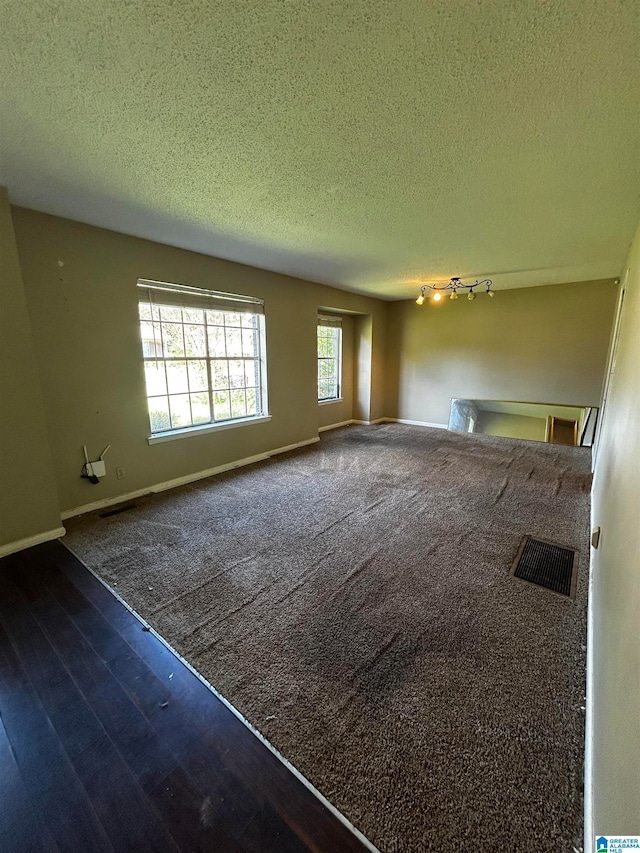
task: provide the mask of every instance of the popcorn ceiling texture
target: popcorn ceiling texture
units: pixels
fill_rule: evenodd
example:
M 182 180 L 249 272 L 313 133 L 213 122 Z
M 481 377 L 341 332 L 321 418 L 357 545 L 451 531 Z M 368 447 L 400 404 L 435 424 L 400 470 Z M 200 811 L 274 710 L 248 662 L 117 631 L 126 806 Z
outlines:
M 518 0 L 362 0 L 263 0 L 250 2 L 82 0 L 1 0 L 2 141 L 0 175 L 14 203 L 300 277 L 392 298 L 413 297 L 416 280 L 493 274 L 497 288 L 605 278 L 619 275 L 639 215 L 640 155 L 638 143 L 638 4 L 629 0 L 563 0 L 529 3 Z
M 68 521 L 65 542 L 109 583 L 382 851 L 569 851 L 581 848 L 586 598 L 587 594 L 590 457 L 589 450 L 396 425 L 352 427 L 323 435 L 319 445 L 136 502 L 136 509 L 102 520 L 95 514 Z M 523 534 L 581 550 L 576 603 L 507 576 Z

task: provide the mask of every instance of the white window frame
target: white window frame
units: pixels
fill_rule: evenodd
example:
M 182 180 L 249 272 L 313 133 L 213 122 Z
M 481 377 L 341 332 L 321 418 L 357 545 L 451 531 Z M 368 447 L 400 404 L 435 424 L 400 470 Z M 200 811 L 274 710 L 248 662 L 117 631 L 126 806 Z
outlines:
M 150 434 L 147 441 L 152 444 L 229 428 L 269 421 L 266 373 L 266 345 L 263 301 L 255 298 L 156 281 L 140 279 L 138 283 L 139 323 L 146 384 L 147 364 L 156 365 L 164 390 L 152 394 L 147 383 L 145 396 L 149 413 Z M 184 355 L 168 353 L 164 338 L 169 324 L 182 327 Z M 154 398 L 166 405 L 170 427 L 154 427 L 151 416 L 151 402 Z M 189 418 L 187 423 L 175 423 L 170 401 L 179 397 L 188 399 Z M 173 363 L 184 365 L 185 391 L 171 391 L 169 365 Z M 189 327 L 194 335 L 202 327 L 202 352 L 188 356 L 186 331 Z M 228 417 L 217 417 L 215 395 L 228 395 Z M 244 390 L 244 413 L 233 415 L 232 394 Z M 225 388 L 215 379 L 215 368 L 221 375 L 223 363 L 226 368 Z M 233 384 L 231 367 L 244 376 L 243 384 Z M 194 310 L 201 314 L 202 320 L 190 318 L 181 309 Z M 239 352 L 228 352 L 233 340 L 241 342 Z M 196 376 L 196 368 L 199 372 L 199 385 L 192 387 L 192 372 Z M 211 336 L 218 337 L 217 351 L 211 351 Z M 198 418 L 193 414 L 196 402 L 200 409 L 205 408 Z M 170 318 L 170 312 L 180 309 L 180 319 Z M 224 347 L 224 356 L 219 349 L 221 339 Z M 254 384 L 250 384 L 251 373 L 255 377 Z M 144 332 L 152 334 L 150 338 L 143 337 Z
M 317 322 L 317 341 L 318 341 L 320 329 L 329 329 L 335 335 L 337 353 L 335 357 L 325 357 L 317 354 L 318 374 L 318 402 L 320 405 L 342 401 L 342 322 L 340 317 L 335 316 L 319 315 Z M 335 395 L 325 397 L 321 397 L 319 388 L 321 379 L 320 374 L 320 362 L 327 362 L 331 361 L 335 362 L 335 385 L 336 391 Z

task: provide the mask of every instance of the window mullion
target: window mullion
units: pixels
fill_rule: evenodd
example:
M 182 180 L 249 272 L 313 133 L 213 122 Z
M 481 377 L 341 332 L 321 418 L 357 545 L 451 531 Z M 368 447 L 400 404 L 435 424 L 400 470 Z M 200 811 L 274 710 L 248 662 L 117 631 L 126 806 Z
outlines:
M 171 396 L 169 392 L 168 373 L 167 374 L 164 343 L 164 334 L 161 313 L 158 308 L 158 323 L 160 331 L 161 350 L 163 367 L 167 392 L 166 397 L 169 416 L 169 429 L 173 429 L 171 402 Z M 153 321 L 153 309 L 152 311 L 152 323 Z
M 209 325 L 207 321 L 207 315 L 205 311 L 204 317 L 205 321 L 205 348 L 207 363 L 207 372 L 209 396 L 210 422 L 214 424 L 213 395 L 213 387 L 212 366 L 209 345 L 209 340 L 208 335 Z
M 257 318 L 254 318 L 254 326 L 253 330 L 255 335 L 253 367 L 254 373 L 254 380 L 256 383 L 255 391 L 256 405 L 256 414 L 263 411 L 263 374 L 262 351 L 261 328 L 260 323 Z M 256 373 L 256 365 L 257 367 L 257 376 Z
M 186 340 L 184 319 L 184 315 L 180 314 L 182 318 L 180 323 L 182 336 L 182 347 L 184 355 L 184 362 L 186 374 L 187 392 L 190 417 L 190 426 L 193 426 L 193 412 L 191 404 L 191 392 L 189 374 L 189 359 L 186 352 Z

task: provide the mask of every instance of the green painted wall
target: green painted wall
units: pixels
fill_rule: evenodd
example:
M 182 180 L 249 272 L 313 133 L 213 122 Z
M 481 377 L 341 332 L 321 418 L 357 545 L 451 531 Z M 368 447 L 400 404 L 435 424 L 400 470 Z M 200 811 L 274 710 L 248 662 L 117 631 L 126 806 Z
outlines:
M 7 192 L 5 188 L 0 188 L 0 554 L 3 547 L 28 538 L 42 535 L 60 528 L 60 512 L 42 401 L 41 387 L 33 347 L 32 337 Z
M 386 377 L 386 413 L 403 419 L 448 424 L 450 398 L 509 400 L 599 406 L 616 294 L 614 280 L 599 281 L 499 291 L 492 300 L 482 293 L 472 302 L 464 298 L 433 303 L 428 299 L 421 308 L 412 301 L 391 303 L 389 313 L 388 335 L 394 350 L 390 355 Z
M 382 414 L 384 388 L 378 377 L 385 355 L 375 350 L 383 345 L 388 303 L 354 294 L 20 208 L 12 210 L 45 405 L 62 511 L 143 488 L 317 437 L 320 418 L 317 394 L 316 322 L 319 307 L 356 312 L 368 317 L 374 338 L 370 362 L 375 358 L 375 376 L 371 365 L 361 365 L 366 391 L 365 421 Z M 163 280 L 265 298 L 270 421 L 150 446 L 147 442 L 149 431 L 138 329 L 136 280 L 140 278 Z M 79 478 L 84 443 L 94 455 L 108 443 L 113 445 L 107 458 L 108 476 L 95 487 Z M 126 479 L 115 480 L 115 467 L 125 467 Z

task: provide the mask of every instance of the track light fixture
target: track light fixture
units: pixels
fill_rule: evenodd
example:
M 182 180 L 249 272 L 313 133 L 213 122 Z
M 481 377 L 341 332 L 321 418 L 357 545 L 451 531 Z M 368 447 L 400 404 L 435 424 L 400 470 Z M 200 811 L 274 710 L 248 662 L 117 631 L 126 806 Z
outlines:
M 449 298 L 453 300 L 458 298 L 457 291 L 461 289 L 468 291 L 468 300 L 473 301 L 476 297 L 475 288 L 486 286 L 485 292 L 492 298 L 495 292 L 491 290 L 492 280 L 487 278 L 481 281 L 476 280 L 473 284 L 463 284 L 459 277 L 454 277 L 446 284 L 441 286 L 425 284 L 421 286 L 420 293 L 416 300 L 416 304 L 423 305 L 427 289 L 432 290 L 431 297 L 436 303 L 442 299 L 442 292 L 451 290 Z

